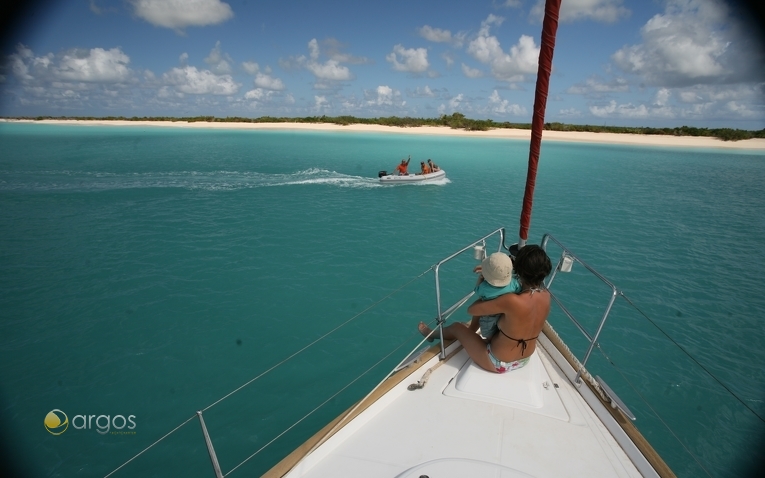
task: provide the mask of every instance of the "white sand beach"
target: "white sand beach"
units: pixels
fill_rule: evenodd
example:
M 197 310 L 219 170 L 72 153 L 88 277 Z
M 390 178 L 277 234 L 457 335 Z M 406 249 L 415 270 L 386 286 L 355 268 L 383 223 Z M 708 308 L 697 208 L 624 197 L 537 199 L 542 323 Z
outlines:
M 399 127 L 356 124 L 343 126 L 329 123 L 316 124 L 302 123 L 244 123 L 222 122 L 217 123 L 203 122 L 167 121 L 76 120 L 32 120 L 0 119 L 3 122 L 21 122 L 41 124 L 149 127 L 197 128 L 220 129 L 324 131 L 339 132 L 384 133 L 498 138 L 530 140 L 531 130 L 509 129 L 497 129 L 486 131 L 468 131 L 443 127 L 422 126 L 418 127 Z M 550 141 L 637 145 L 646 146 L 712 148 L 751 150 L 765 150 L 765 139 L 754 139 L 735 141 L 723 141 L 716 138 L 706 137 L 656 135 L 544 131 L 542 140 Z

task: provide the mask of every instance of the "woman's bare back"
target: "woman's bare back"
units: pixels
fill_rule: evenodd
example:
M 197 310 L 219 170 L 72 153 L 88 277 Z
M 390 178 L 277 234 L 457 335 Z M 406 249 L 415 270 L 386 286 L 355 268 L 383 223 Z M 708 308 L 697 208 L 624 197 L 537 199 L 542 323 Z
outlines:
M 508 294 L 503 302 L 503 315 L 498 322 L 499 331 L 491 339 L 492 352 L 500 361 L 509 362 L 528 357 L 534 352 L 537 343 L 536 339 L 540 333 L 550 310 L 550 297 L 549 292 L 543 289 L 524 290 L 521 294 Z

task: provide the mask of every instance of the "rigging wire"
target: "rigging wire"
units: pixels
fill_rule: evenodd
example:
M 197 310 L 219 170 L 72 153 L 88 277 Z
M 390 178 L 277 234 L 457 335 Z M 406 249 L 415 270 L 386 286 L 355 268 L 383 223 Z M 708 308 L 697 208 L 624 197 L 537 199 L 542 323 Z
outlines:
M 765 419 L 748 405 L 735 393 L 702 364 L 688 352 L 668 334 L 654 321 L 646 314 L 625 295 L 620 292 L 621 296 L 647 320 L 686 355 L 689 358 L 694 362 L 731 395 L 737 400 L 755 416 L 765 424 Z
M 339 325 L 281 361 L 247 382 L 233 391 L 203 409 L 202 412 L 206 411 L 247 386 L 272 371 L 301 353 L 370 310 L 422 277 L 433 269 L 434 265 L 358 313 Z M 108 478 L 147 451 L 181 428 L 193 419 L 197 417 L 196 413 L 191 417 L 163 436 L 105 476 L 104 478 Z M 307 415 L 279 435 L 246 460 L 248 460 L 270 444 L 310 415 L 313 411 Z M 334 395 L 329 400 L 367 373 L 379 363 L 379 362 L 365 372 Z M 380 360 L 382 361 L 403 346 L 402 344 Z M 243 462 L 228 473 L 230 473 L 243 464 Z M 323 402 L 317 409 L 325 404 Z
M 620 368 L 616 365 L 610 357 L 603 349 L 599 342 L 596 345 L 599 351 L 621 376 L 660 422 L 661 422 L 668 431 L 693 459 L 706 474 L 711 478 L 713 476 L 699 460 L 698 458 L 675 433 L 658 412 L 651 405 L 648 400 L 644 397 L 624 374 Z
M 363 372 L 312 410 L 298 420 L 271 440 L 224 475 L 224 477 L 229 475 L 244 464 L 246 462 L 257 455 L 274 442 L 292 429 L 333 399 L 387 359 L 412 339 L 410 337 L 400 344 L 400 345 L 384 356 Z
M 188 423 L 193 419 L 198 416 L 195 414 L 189 418 L 178 426 L 156 441 L 134 456 L 117 468 L 104 477 L 107 478 L 115 473 L 138 457 L 163 440 Z
M 227 476 L 273 443 L 330 401 L 383 362 L 399 350 L 414 337 L 418 334 L 414 333 L 404 341 L 346 385 L 275 437 L 223 476 Z M 380 383 L 361 400 L 357 404 L 348 414 L 352 414 L 358 407 L 362 403 L 378 388 L 380 384 L 386 380 L 394 373 L 396 368 L 386 375 Z M 455 305 L 443 318 L 446 320 L 472 296 L 468 295 Z M 428 336 L 423 338 L 415 348 L 415 350 L 419 347 L 438 329 L 434 328 Z M 435 322 L 438 318 L 436 317 L 426 324 L 429 326 Z M 416 279 L 429 272 L 432 268 L 419 275 Z M 402 287 L 409 285 L 411 281 Z
M 694 460 L 698 465 L 709 477 L 713 476 L 707 468 L 700 462 L 698 457 L 691 451 L 675 433 L 658 412 L 625 375 L 620 368 L 603 349 L 599 342 L 596 345 L 602 355 L 619 374 L 630 387 L 633 391 L 643 402 L 676 440 Z M 759 414 L 750 407 L 737 395 L 702 364 L 687 351 L 621 291 L 618 293 L 641 315 L 647 320 L 690 359 L 696 364 L 755 416 L 762 421 L 765 421 Z
M 330 335 L 354 320 L 409 285 L 431 271 L 433 267 L 431 267 L 390 293 L 361 311 L 347 320 L 319 337 L 313 341 L 255 377 L 223 397 L 213 403 L 202 410 L 203 412 L 211 408 L 247 386 L 285 363 Z

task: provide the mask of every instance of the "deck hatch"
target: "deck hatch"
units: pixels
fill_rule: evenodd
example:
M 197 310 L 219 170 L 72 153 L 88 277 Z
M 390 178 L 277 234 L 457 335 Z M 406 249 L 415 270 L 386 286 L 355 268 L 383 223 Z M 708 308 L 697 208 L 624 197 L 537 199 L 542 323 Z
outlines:
M 447 396 L 491 403 L 528 411 L 558 419 L 568 421 L 569 416 L 555 387 L 544 387 L 544 383 L 553 383 L 540 358 L 539 354 L 533 354 L 527 366 L 520 369 L 502 374 L 497 374 L 485 371 L 475 364 L 472 360 L 468 360 L 460 369 L 455 379 L 448 384 L 443 393 Z

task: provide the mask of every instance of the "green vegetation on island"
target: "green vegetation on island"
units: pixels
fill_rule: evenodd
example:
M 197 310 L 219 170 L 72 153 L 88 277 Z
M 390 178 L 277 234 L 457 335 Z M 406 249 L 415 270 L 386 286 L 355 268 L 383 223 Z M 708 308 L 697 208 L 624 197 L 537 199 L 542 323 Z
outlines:
M 470 131 L 486 131 L 494 129 L 531 129 L 531 123 L 496 122 L 492 120 L 478 120 L 470 119 L 458 112 L 451 115 L 442 115 L 438 118 L 423 118 L 399 117 L 359 118 L 351 116 L 340 116 L 278 117 L 264 116 L 259 118 L 202 116 L 192 117 L 125 117 L 121 116 L 95 117 L 84 117 L 46 116 L 11 118 L 5 119 L 46 120 L 140 121 L 202 122 L 219 123 L 327 123 L 340 125 L 363 124 L 399 127 L 442 126 Z M 765 138 L 765 129 L 756 131 L 727 128 L 701 128 L 684 126 L 671 128 L 605 126 L 591 125 L 576 125 L 553 122 L 544 124 L 544 129 L 548 131 L 560 131 L 679 136 L 714 137 L 724 141 L 733 141 L 757 138 Z

